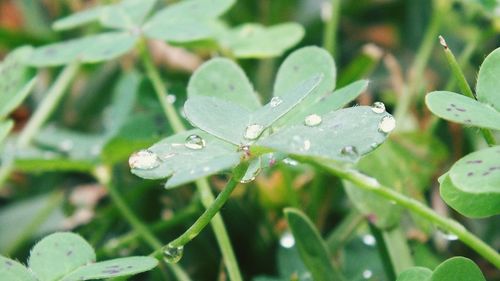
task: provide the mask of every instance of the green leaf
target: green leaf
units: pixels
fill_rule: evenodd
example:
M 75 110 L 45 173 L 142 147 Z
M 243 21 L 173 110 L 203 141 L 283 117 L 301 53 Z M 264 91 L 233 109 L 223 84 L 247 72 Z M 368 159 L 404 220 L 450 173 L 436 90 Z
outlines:
M 199 96 L 211 96 L 230 101 L 248 110 L 255 110 L 261 106 L 259 99 L 247 77 L 241 68 L 231 60 L 222 58 L 215 58 L 206 62 L 194 72 L 189 81 L 188 88 L 188 97 Z
M 28 69 L 25 64 L 26 61 L 34 50 L 30 47 L 22 47 L 13 51 L 4 59 L 0 65 L 0 119 L 3 119 L 21 103 L 31 91 L 35 85 L 36 79 L 33 75 L 29 75 Z
M 2 143 L 11 130 L 14 124 L 15 123 L 11 120 L 7 120 L 5 121 L 1 121 L 0 124 L 0 144 Z
M 480 193 L 482 194 L 465 192 L 458 188 L 457 188 L 448 175 L 442 179 L 440 186 L 440 195 L 447 204 L 461 214 L 473 218 L 479 218 L 491 216 L 496 214 L 500 214 L 500 198 L 497 193 Z
M 335 63 L 331 55 L 325 50 L 321 48 L 313 46 L 309 46 L 297 50 L 290 54 L 281 65 L 278 71 L 273 90 L 273 95 L 282 98 L 291 93 L 289 90 L 295 87 L 298 81 L 303 81 L 319 73 L 323 75 L 323 79 L 314 91 L 301 105 L 298 109 L 307 109 L 335 88 L 336 72 L 336 68 Z M 331 108 L 328 112 L 335 110 Z
M 18 262 L 7 258 L 0 255 L 0 276 L 2 280 L 11 281 L 37 281 L 35 277 L 33 277 L 25 266 Z
M 217 17 L 221 15 L 226 11 L 234 4 L 235 0 L 220 0 L 216 1 L 208 0 L 187 0 L 168 6 L 157 13 L 145 24 L 143 29 L 146 36 L 151 38 L 175 42 L 186 42 L 210 38 L 214 33 L 213 22 Z
M 400 273 L 396 281 L 428 281 L 432 275 L 432 271 L 430 269 L 423 267 L 412 267 Z
M 53 23 L 52 27 L 54 30 L 61 31 L 75 28 L 94 22 L 98 20 L 105 6 L 100 6 L 92 8 L 76 13 L 72 14 L 66 17 L 59 19 Z
M 254 23 L 247 23 L 223 32 L 217 36 L 220 43 L 223 47 L 230 50 L 235 57 L 240 58 L 268 58 L 280 56 L 288 49 L 297 44 L 303 37 L 305 32 L 303 27 L 296 23 L 285 23 L 267 27 Z
M 74 271 L 63 278 L 62 281 L 71 281 L 88 280 L 109 278 L 113 277 L 131 275 L 143 272 L 148 271 L 157 266 L 158 262 L 155 258 L 149 257 L 125 257 L 127 258 L 122 258 L 104 261 L 103 262 L 93 263 L 82 267 Z
M 143 159 L 134 158 L 139 154 L 132 155 L 129 161 L 132 166 L 131 172 L 138 176 L 147 179 L 159 179 L 171 177 L 167 182 L 166 187 L 172 187 L 193 181 L 199 178 L 215 174 L 235 166 L 240 162 L 240 152 L 236 151 L 236 147 L 228 143 L 222 141 L 200 130 L 195 129 L 189 131 L 183 132 L 167 138 L 157 143 L 148 149 L 147 152 L 153 162 L 147 169 L 141 169 L 140 163 Z M 197 136 L 201 138 L 198 142 L 194 142 L 196 149 L 186 147 L 186 141 L 191 136 Z
M 121 3 L 109 6 L 104 9 L 100 15 L 100 21 L 103 26 L 111 28 L 126 29 L 133 30 L 131 29 L 138 28 L 142 24 L 144 19 L 148 15 L 155 4 L 157 0 L 125 0 L 121 2 Z
M 482 65 L 479 71 L 477 84 L 476 87 L 476 92 L 478 100 L 483 103 L 490 105 L 500 112 L 500 95 L 499 91 L 500 87 L 500 81 L 497 76 L 500 74 L 500 48 L 497 48 L 487 56 Z M 497 118 L 497 123 L 500 123 L 500 122 Z
M 44 238 L 34 246 L 31 252 L 28 264 L 33 273 L 42 281 L 47 281 L 58 280 L 82 266 L 94 262 L 96 258 L 93 248 L 80 236 L 76 234 L 67 232 L 63 232 L 50 235 Z
M 28 147 L 16 151 L 15 158 L 15 164 L 16 168 L 27 172 L 56 171 L 80 171 L 84 172 L 92 170 L 96 164 L 94 159 L 74 159 L 69 157 L 63 153 L 60 153 L 35 147 Z M 92 157 L 91 155 L 84 157 Z
M 133 48 L 138 39 L 137 35 L 130 34 L 129 32 L 110 32 L 100 34 L 48 45 L 35 49 L 28 62 L 30 65 L 38 67 L 63 65 L 76 61 L 84 63 L 96 63 L 113 59 L 118 57 L 124 54 Z
M 444 119 L 462 124 L 475 126 L 485 128 L 500 130 L 500 112 L 497 111 L 492 107 L 465 96 L 450 92 L 442 91 L 430 92 L 426 97 L 426 103 L 428 108 L 436 115 Z
M 463 257 L 454 257 L 447 260 L 441 264 L 435 269 L 429 281 L 486 281 L 481 271 L 477 265 L 471 260 Z
M 284 212 L 290 228 L 294 236 L 296 245 L 302 260 L 311 273 L 314 280 L 344 280 L 337 271 L 331 264 L 325 243 L 322 239 L 319 233 L 313 224 L 303 213 L 296 209 L 290 208 L 286 208 Z
M 321 121 L 316 125 L 299 124 L 284 128 L 268 137 L 261 139 L 255 145 L 295 155 L 346 162 L 356 162 L 361 156 L 370 152 L 386 140 L 387 134 L 379 129 L 382 128 L 388 132 L 392 130 L 395 124 L 392 116 L 386 112 L 382 113 L 375 113 L 369 106 L 359 106 L 340 110 L 320 116 L 315 116 L 315 121 Z

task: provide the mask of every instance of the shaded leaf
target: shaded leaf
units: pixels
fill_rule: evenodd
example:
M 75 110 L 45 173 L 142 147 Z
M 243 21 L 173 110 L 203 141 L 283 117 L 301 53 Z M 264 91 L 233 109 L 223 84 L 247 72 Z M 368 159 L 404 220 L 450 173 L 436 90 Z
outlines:
M 68 155 L 49 150 L 46 150 L 35 147 L 30 147 L 15 151 L 15 165 L 17 169 L 29 172 L 52 171 L 89 171 L 93 169 L 96 163 L 94 159 L 77 159 L 69 158 Z
M 32 276 L 26 267 L 20 263 L 2 256 L 0 256 L 0 277 L 2 277 L 2 280 L 15 281 L 36 281 L 36 278 Z
M 440 264 L 434 271 L 429 281 L 486 281 L 481 271 L 477 265 L 471 260 L 463 257 L 453 257 Z
M 223 47 L 229 49 L 236 58 L 268 58 L 282 55 L 285 51 L 298 43 L 303 37 L 305 32 L 302 26 L 296 23 L 285 23 L 267 27 L 254 23 L 249 23 L 224 31 L 218 35 L 218 40 Z
M 479 71 L 477 84 L 476 87 L 476 92 L 478 100 L 483 103 L 493 106 L 500 113 L 500 80 L 498 79 L 498 75 L 500 72 L 500 48 L 497 48 L 486 57 Z M 497 123 L 500 123 L 500 122 L 497 118 Z
M 497 111 L 492 107 L 465 96 L 450 92 L 442 91 L 430 92 L 426 97 L 426 103 L 428 108 L 436 115 L 444 119 L 462 124 L 475 126 L 485 128 L 500 130 L 500 112 Z

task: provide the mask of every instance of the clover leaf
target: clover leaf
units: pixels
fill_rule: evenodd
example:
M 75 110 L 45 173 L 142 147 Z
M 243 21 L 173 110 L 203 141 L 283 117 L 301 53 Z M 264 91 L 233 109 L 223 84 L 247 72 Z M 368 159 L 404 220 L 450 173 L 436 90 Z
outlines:
M 184 107 L 186 118 L 199 129 L 171 136 L 147 149 L 133 154 L 129 160 L 133 173 L 144 178 L 157 179 L 171 177 L 165 186 L 172 187 L 232 168 L 242 161 L 250 161 L 248 171 L 241 181 L 246 182 L 252 180 L 258 172 L 282 157 L 281 152 L 296 156 L 346 163 L 354 163 L 363 155 L 371 151 L 380 145 L 395 126 L 395 122 L 391 115 L 385 112 L 385 108 L 362 106 L 335 111 L 360 93 L 366 87 L 366 82 L 357 82 L 331 94 L 335 83 L 335 68 L 333 60 L 325 51 L 316 47 L 305 47 L 291 54 L 280 67 L 273 97 L 267 104 L 262 106 L 251 85 L 241 69 L 230 60 L 217 58 L 208 61 L 193 74 L 188 87 L 188 98 Z M 303 116 L 326 96 L 331 107 L 321 105 L 318 114 L 309 114 L 302 118 L 300 123 L 290 116 L 291 114 Z M 302 67 L 308 59 L 325 63 L 316 69 L 312 67 Z M 338 101 L 334 98 L 338 95 Z
M 471 260 L 463 257 L 453 257 L 438 265 L 434 271 L 421 267 L 412 267 L 400 273 L 396 281 L 468 281 L 484 281 L 486 280 L 478 266 Z
M 28 281 L 34 280 L 43 281 L 49 281 L 62 280 L 67 281 L 90 280 L 132 275 L 150 270 L 155 267 L 158 263 L 156 259 L 149 257 L 136 256 L 116 259 L 100 262 L 95 262 L 96 256 L 94 250 L 83 238 L 76 234 L 67 232 L 55 233 L 44 238 L 33 247 L 28 261 L 29 271 L 24 265 L 5 257 L 0 256 L 0 276 L 9 277 L 5 280 Z

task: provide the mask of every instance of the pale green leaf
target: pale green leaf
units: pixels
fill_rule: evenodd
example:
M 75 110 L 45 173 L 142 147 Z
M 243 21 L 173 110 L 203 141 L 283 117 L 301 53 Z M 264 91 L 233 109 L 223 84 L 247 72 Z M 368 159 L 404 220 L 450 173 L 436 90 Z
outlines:
M 31 275 L 31 274 L 25 266 L 18 262 L 7 258 L 0 255 L 0 274 L 1 280 L 10 281 L 37 281 L 35 277 Z
M 476 92 L 478 100 L 483 103 L 490 105 L 500 112 L 500 79 L 498 79 L 500 72 L 500 48 L 497 48 L 487 56 L 482 65 L 479 71 L 477 84 L 476 87 Z M 500 123 L 500 121 L 497 120 L 497 123 Z
M 94 22 L 98 20 L 105 7 L 106 6 L 99 6 L 95 7 L 79 12 L 75 13 L 63 18 L 59 19 L 54 22 L 52 26 L 54 30 L 61 31 L 75 28 Z
M 118 4 L 111 5 L 103 9 L 100 15 L 100 21 L 103 26 L 113 28 L 133 30 L 135 28 L 139 28 L 143 21 L 150 12 L 157 0 L 125 0 Z
M 12 120 L 7 120 L 5 121 L 0 121 L 0 144 L 2 143 L 11 130 L 14 124 Z
M 430 269 L 422 267 L 412 267 L 400 273 L 396 281 L 428 281 L 432 275 L 432 271 Z

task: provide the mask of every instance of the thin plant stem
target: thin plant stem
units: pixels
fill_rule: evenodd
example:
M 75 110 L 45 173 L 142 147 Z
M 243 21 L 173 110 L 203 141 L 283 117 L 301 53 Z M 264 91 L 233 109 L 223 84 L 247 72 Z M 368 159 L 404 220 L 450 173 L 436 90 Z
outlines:
M 353 208 L 344 218 L 336 228 L 327 236 L 326 243 L 328 247 L 330 253 L 334 255 L 343 247 L 350 237 L 355 231 L 365 220 L 365 218 L 360 212 Z
M 388 200 L 390 200 L 421 216 L 442 229 L 457 236 L 461 241 L 498 268 L 500 269 L 500 254 L 480 239 L 470 232 L 461 224 L 453 219 L 442 217 L 433 210 L 422 203 L 412 198 L 406 196 L 388 187 L 381 184 L 375 179 L 363 174 L 358 171 L 320 163 L 320 165 L 328 171 L 340 177 L 353 183 L 358 187 L 376 194 Z
M 76 74 L 77 74 L 80 65 L 78 62 L 74 62 L 64 67 L 54 83 L 49 89 L 43 100 L 29 120 L 26 126 L 20 134 L 14 149 L 23 148 L 29 145 L 34 137 L 39 131 L 42 125 L 45 123 L 61 100 Z M 4 162 L 0 168 L 0 191 L 4 186 L 4 184 L 14 167 L 14 160 L 12 156 L 8 161 Z
M 341 0 L 331 0 L 330 5 L 330 10 L 328 16 L 325 23 L 323 35 L 323 47 L 334 57 L 336 57 L 337 49 L 337 37 L 340 14 Z
M 127 221 L 130 225 L 152 249 L 157 249 L 162 247 L 161 241 L 157 238 L 154 235 L 139 219 L 129 207 L 121 195 L 117 190 L 113 182 L 112 183 L 110 168 L 106 166 L 99 166 L 94 169 L 93 174 L 97 181 L 106 188 L 112 201 L 120 213 Z M 166 263 L 178 280 L 185 281 L 189 281 L 191 280 L 179 265 Z
M 147 76 L 152 82 L 165 114 L 169 122 L 176 133 L 182 132 L 186 130 L 173 105 L 169 103 L 166 99 L 167 92 L 166 87 L 153 63 L 145 41 L 143 41 L 140 47 L 141 56 L 146 69 Z M 243 280 L 239 269 L 233 249 L 230 242 L 228 234 L 221 216 L 220 214 L 216 214 L 213 218 L 211 224 L 226 266 L 230 280 L 235 281 L 239 281 Z M 213 203 L 215 199 L 210 189 L 207 179 L 200 179 L 195 182 L 202 203 L 206 209 Z M 157 249 L 153 254 L 156 255 L 160 252 L 161 254 L 161 249 Z
M 445 56 L 451 70 L 455 78 L 458 83 L 459 87 L 463 94 L 472 99 L 477 100 L 476 96 L 474 94 L 463 73 L 460 66 L 457 61 L 453 53 L 442 36 L 439 36 L 439 40 L 444 50 Z M 493 146 L 497 144 L 492 133 L 489 129 L 481 128 L 482 135 L 489 146 Z

